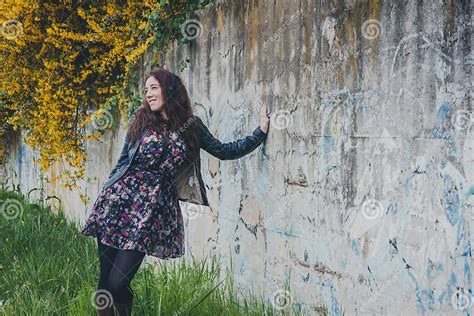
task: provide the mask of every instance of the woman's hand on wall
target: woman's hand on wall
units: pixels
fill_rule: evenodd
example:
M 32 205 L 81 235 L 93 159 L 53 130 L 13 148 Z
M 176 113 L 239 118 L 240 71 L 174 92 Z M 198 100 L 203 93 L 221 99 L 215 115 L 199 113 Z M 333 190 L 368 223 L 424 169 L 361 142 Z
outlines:
M 260 129 L 266 134 L 268 134 L 269 125 L 270 119 L 270 115 L 271 111 L 269 112 L 267 105 L 262 102 L 261 104 L 260 111 Z

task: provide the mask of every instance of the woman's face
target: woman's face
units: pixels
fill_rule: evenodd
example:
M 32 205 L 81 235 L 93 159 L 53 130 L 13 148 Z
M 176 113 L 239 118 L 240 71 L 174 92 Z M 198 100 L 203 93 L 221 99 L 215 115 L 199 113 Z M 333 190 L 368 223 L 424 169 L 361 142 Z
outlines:
M 151 76 L 146 80 L 145 87 L 145 96 L 148 103 L 149 104 L 152 111 L 160 111 L 163 115 L 164 107 L 164 103 L 165 105 L 164 98 L 162 92 L 161 87 L 158 80 L 155 77 Z M 166 114 L 164 116 L 166 119 Z

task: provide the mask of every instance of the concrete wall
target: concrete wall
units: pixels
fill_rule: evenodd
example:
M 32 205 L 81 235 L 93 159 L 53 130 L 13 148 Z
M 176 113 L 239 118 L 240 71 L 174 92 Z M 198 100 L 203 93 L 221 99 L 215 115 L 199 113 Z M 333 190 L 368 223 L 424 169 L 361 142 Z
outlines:
M 218 139 L 229 141 L 246 136 L 258 125 L 259 100 L 264 100 L 274 112 L 267 142 L 251 154 L 235 161 L 220 161 L 203 151 L 203 177 L 208 186 L 211 208 L 182 204 L 186 222 L 188 255 L 221 254 L 225 262 L 233 261 L 237 291 L 260 291 L 279 308 L 277 297 L 285 296 L 284 284 L 291 286 L 291 304 L 298 304 L 309 314 L 314 314 L 317 304 L 325 301 L 333 315 L 342 314 L 341 305 L 347 315 L 388 314 L 411 314 L 468 315 L 474 308 L 472 279 L 471 232 L 474 219 L 474 155 L 472 99 L 472 4 L 469 0 L 391 1 L 234 1 L 222 1 L 200 13 L 202 27 L 200 36 L 187 47 L 174 44 L 165 58 L 165 66 L 179 73 L 189 90 L 195 109 Z M 87 176 L 98 176 L 100 184 L 84 181 L 81 193 L 91 195 L 89 204 L 82 203 L 78 192 L 70 192 L 48 185 L 49 192 L 60 195 L 73 219 L 83 220 L 117 158 L 124 138 L 124 130 L 106 133 L 107 145 L 90 144 L 91 161 Z M 26 188 L 38 186 L 30 151 L 18 142 L 9 161 L 9 170 L 21 170 L 21 185 Z M 190 67 L 180 74 L 178 61 L 187 57 Z

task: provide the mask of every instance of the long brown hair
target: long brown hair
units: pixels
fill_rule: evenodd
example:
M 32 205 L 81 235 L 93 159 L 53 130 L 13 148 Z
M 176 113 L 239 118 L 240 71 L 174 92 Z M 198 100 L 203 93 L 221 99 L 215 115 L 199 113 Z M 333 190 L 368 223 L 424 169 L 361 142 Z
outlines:
M 182 135 L 186 144 L 188 149 L 186 155 L 187 159 L 194 160 L 198 157 L 199 151 L 199 140 L 197 136 L 197 125 L 192 110 L 187 90 L 183 84 L 181 78 L 175 74 L 163 68 L 152 68 L 145 80 L 145 81 L 152 76 L 159 82 L 165 101 L 164 107 L 168 117 L 167 124 L 170 130 Z M 162 131 L 162 124 L 165 120 L 158 111 L 152 111 L 144 95 L 141 106 L 135 111 L 135 118 L 130 126 L 130 144 L 139 138 L 143 128 L 148 128 L 154 130 L 167 138 Z

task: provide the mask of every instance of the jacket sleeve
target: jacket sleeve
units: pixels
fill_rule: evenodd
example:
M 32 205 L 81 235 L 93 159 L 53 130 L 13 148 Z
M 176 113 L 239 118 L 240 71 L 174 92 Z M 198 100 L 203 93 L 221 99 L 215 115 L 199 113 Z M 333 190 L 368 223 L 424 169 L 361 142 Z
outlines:
M 125 163 L 128 158 L 129 142 L 130 132 L 130 128 L 129 128 L 128 128 L 125 139 L 124 145 L 123 145 L 121 153 L 117 162 L 115 166 L 110 173 L 108 179 L 112 178 L 112 177 L 117 170 Z M 135 119 L 135 114 L 133 114 L 129 121 L 129 127 L 130 127 L 131 122 Z
M 199 117 L 195 116 L 198 127 L 198 132 L 200 136 L 200 145 L 202 149 L 221 160 L 231 160 L 240 158 L 248 154 L 257 148 L 265 139 L 267 135 L 258 127 L 253 131 L 252 135 L 227 143 L 223 143 L 213 136 L 206 126 Z

